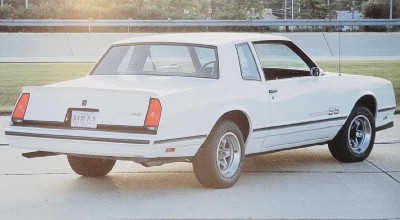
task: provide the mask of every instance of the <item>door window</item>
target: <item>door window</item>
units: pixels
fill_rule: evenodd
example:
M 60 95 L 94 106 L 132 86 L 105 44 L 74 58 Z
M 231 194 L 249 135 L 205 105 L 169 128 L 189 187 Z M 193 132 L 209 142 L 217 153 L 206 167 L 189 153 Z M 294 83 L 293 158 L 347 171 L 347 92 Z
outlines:
M 289 47 L 285 44 L 281 43 L 255 43 L 254 46 L 264 72 L 265 76 L 267 80 L 274 80 L 288 78 L 297 77 L 301 77 L 310 76 L 310 68 L 304 60 L 295 52 Z

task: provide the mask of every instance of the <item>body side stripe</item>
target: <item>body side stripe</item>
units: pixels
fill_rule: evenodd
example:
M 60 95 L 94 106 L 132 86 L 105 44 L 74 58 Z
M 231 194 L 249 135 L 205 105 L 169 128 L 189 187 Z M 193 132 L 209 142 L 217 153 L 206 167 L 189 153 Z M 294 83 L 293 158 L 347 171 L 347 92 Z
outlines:
M 267 127 L 261 128 L 253 129 L 253 132 L 258 132 L 270 130 L 274 130 L 286 128 L 291 127 L 301 126 L 306 125 L 315 124 L 332 121 L 336 121 L 343 120 L 347 119 L 347 116 L 344 116 L 340 117 L 324 119 L 313 121 L 304 122 L 292 124 L 283 125 Z

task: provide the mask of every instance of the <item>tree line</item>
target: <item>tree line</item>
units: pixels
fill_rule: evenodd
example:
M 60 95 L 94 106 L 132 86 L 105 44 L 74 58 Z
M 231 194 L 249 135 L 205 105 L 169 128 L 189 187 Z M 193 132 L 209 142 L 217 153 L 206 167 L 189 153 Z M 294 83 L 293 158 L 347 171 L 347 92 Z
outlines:
M 291 17 L 292 12 L 295 19 L 313 19 L 336 18 L 336 11 L 342 10 L 347 11 L 361 11 L 366 18 L 389 18 L 390 10 L 390 0 L 287 0 L 285 11 L 285 1 L 281 0 L 29 0 L 29 7 L 25 8 L 26 0 L 3 0 L 4 5 L 0 9 L 0 19 L 113 19 L 158 19 L 162 20 L 167 19 L 262 19 L 265 7 L 273 9 L 274 15 L 279 18 L 283 18 L 286 10 L 287 19 Z M 393 18 L 400 18 L 400 0 L 393 0 Z
M 279 19 L 290 18 L 299 19 L 335 19 L 337 16 L 337 11 L 361 11 L 365 18 L 389 18 L 390 10 L 390 0 L 287 0 L 286 5 L 284 0 L 29 0 L 29 8 L 25 7 L 26 0 L 3 0 L 3 7 L 0 8 L 0 19 L 122 19 L 145 20 L 164 20 L 168 19 L 177 20 L 206 19 L 262 19 L 266 12 L 265 9 L 269 8 L 273 10 L 273 15 Z M 393 18 L 400 18 L 400 0 L 393 0 Z M 9 31 L 13 28 L 0 28 L 0 31 Z M 270 28 L 263 28 L 267 30 Z
M 218 19 L 240 19 L 255 18 L 259 17 L 264 9 L 262 3 L 258 0 L 242 0 L 238 1 L 224 0 L 30 0 L 29 7 L 25 9 L 25 0 L 4 0 L 5 4 L 0 10 L 0 18 L 5 19 L 50 19 L 48 18 L 57 19 L 128 19 L 158 19 L 162 20 L 167 19 L 205 19 L 209 18 Z M 213 10 L 210 5 L 213 5 Z

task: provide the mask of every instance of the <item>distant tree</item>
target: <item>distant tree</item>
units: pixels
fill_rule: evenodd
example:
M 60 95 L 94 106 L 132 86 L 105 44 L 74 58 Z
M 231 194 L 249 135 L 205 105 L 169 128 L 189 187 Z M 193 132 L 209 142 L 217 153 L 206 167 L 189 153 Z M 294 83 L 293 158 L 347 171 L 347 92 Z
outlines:
M 4 7 L 0 8 L 0 18 L 2 19 L 6 19 L 13 18 L 13 15 L 15 10 L 11 5 L 7 4 L 5 4 Z
M 385 19 L 390 18 L 390 0 L 380 0 L 378 1 L 374 0 L 370 0 L 362 4 L 362 11 L 364 18 L 381 19 Z M 400 18 L 400 0 L 393 0 L 393 18 Z M 387 27 L 385 26 L 380 26 L 376 27 L 366 26 L 364 31 L 387 31 Z
M 385 0 L 381 1 L 383 0 L 379 1 L 369 1 L 363 4 L 362 8 L 362 12 L 365 18 L 389 18 L 390 13 L 390 9 L 389 5 L 385 4 Z
M 284 16 L 284 1 L 282 0 L 263 0 L 260 2 L 262 2 L 265 8 L 273 9 L 272 10 L 273 14 L 278 17 L 283 18 Z M 290 0 L 288 0 L 289 3 Z
M 207 17 L 208 7 L 209 6 L 206 1 L 182 0 L 160 0 L 156 1 L 150 0 L 142 0 L 142 2 L 140 5 L 140 18 L 143 19 L 204 19 Z
M 7 4 L 14 8 L 25 7 L 25 0 L 3 0 L 5 5 L 6 4 Z
M 261 1 L 257 0 L 211 0 L 212 12 L 212 19 L 244 19 L 251 18 L 251 19 L 260 17 L 263 11 L 264 7 Z
M 350 11 L 352 10 L 357 11 L 361 11 L 362 5 L 365 2 L 369 0 L 339 0 L 341 1 L 337 0 L 334 2 L 336 5 L 336 10 L 343 11 Z M 353 4 L 354 2 L 354 6 Z
M 302 19 L 317 19 L 332 18 L 336 17 L 335 10 L 334 12 L 335 6 L 333 5 L 327 5 L 324 0 L 300 0 L 300 9 L 301 9 L 297 17 L 301 18 Z
M 293 7 L 294 18 L 335 18 L 335 11 L 340 10 L 351 10 L 353 0 L 292 0 L 287 0 L 287 9 L 286 7 L 287 16 L 291 18 L 292 8 L 292 1 L 294 8 Z M 270 8 L 273 10 L 273 14 L 283 19 L 285 10 L 283 5 L 285 5 L 283 0 L 262 0 L 265 8 Z M 355 0 L 355 6 L 361 8 L 361 4 L 366 0 Z
M 330 4 L 328 6 L 327 0 L 292 0 L 287 0 L 287 6 L 286 10 L 287 18 L 291 17 L 292 10 L 294 14 L 294 18 L 309 19 L 314 19 L 335 18 L 335 13 L 336 5 L 334 0 L 330 0 Z M 285 5 L 283 0 L 263 0 L 262 2 L 266 8 L 270 8 L 273 10 L 273 14 L 281 18 L 284 18 L 285 10 Z M 292 7 L 292 1 L 293 1 L 293 10 Z
M 284 1 L 280 0 L 263 0 L 261 1 L 266 8 L 277 9 L 283 9 L 284 5 Z M 292 0 L 288 0 L 289 3 Z
M 382 0 L 376 1 L 378 0 L 370 0 L 362 4 L 362 12 L 364 16 L 364 17 L 369 18 L 381 19 L 382 18 L 389 18 L 390 16 L 390 0 Z M 400 18 L 400 0 L 393 0 L 393 18 Z

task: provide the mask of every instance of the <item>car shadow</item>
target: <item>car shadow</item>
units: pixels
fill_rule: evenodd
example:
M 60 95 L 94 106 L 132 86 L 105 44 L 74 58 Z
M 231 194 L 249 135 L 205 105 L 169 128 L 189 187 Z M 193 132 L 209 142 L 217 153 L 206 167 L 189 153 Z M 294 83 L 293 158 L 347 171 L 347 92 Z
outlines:
M 138 196 L 137 191 L 146 196 L 161 195 L 167 191 L 169 196 L 170 192 L 178 191 L 180 192 L 185 191 L 190 192 L 207 190 L 198 183 L 193 172 L 192 172 L 190 163 L 184 163 L 172 169 L 163 169 L 159 168 L 149 170 L 138 167 L 141 170 L 136 170 L 131 167 L 120 169 L 116 172 L 111 172 L 108 176 L 99 178 L 78 177 L 72 182 L 70 191 L 81 195 L 104 194 L 108 193 L 134 196 Z M 242 176 L 237 185 L 245 184 L 248 177 L 266 178 L 270 175 L 278 173 L 341 173 L 364 172 L 370 172 L 372 168 L 369 163 L 365 162 L 351 164 L 338 162 L 332 157 L 327 149 L 323 147 L 316 147 L 314 148 L 300 149 L 269 154 L 245 158 Z M 273 175 L 275 179 L 278 176 Z M 171 165 L 162 165 L 165 166 L 173 166 Z
M 334 171 L 337 172 L 341 171 L 345 172 L 344 168 L 342 163 L 340 163 L 332 157 L 327 147 L 323 146 L 316 146 L 318 147 L 313 147 L 279 152 L 251 157 L 247 157 L 244 164 L 244 172 L 314 172 L 330 172 Z

